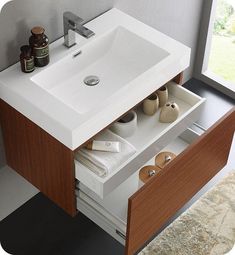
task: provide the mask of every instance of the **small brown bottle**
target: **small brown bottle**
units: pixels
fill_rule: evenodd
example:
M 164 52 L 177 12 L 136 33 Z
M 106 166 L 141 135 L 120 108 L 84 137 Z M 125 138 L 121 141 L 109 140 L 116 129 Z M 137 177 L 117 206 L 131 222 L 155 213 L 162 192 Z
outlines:
M 28 73 L 33 72 L 35 68 L 34 63 L 34 56 L 32 55 L 32 51 L 31 47 L 27 45 L 23 45 L 20 49 L 21 51 L 20 58 L 21 68 L 22 72 Z
M 33 53 L 35 61 L 35 66 L 40 67 L 46 66 L 49 62 L 49 42 L 48 37 L 43 33 L 45 32 L 44 28 L 40 27 L 34 27 L 31 31 L 32 35 L 29 39 L 29 43 L 32 48 Z

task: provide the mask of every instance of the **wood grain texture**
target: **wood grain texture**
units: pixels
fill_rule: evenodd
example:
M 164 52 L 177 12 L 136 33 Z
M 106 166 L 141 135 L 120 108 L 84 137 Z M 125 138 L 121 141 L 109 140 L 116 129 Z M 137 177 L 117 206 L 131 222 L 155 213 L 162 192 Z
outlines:
M 72 216 L 76 215 L 75 182 L 74 159 L 73 152 L 38 126 L 32 122 L 2 100 L 0 100 L 0 116 L 6 155 L 7 164 L 20 174 L 54 202 Z
M 180 85 L 182 85 L 183 81 L 183 76 L 184 78 L 183 72 L 179 73 L 173 80 L 175 82 Z
M 129 199 L 128 208 L 127 241 L 126 242 L 126 254 L 131 255 L 138 251 L 164 224 L 214 176 L 221 170 L 226 163 L 235 129 L 235 106 L 231 111 L 214 125 L 194 143 L 192 144 L 183 152 L 165 167 L 165 169 L 155 176 L 145 185 Z
M 169 151 L 164 151 L 162 152 L 161 152 L 158 154 L 157 155 L 155 158 L 155 165 L 161 168 L 162 169 L 174 159 L 176 158 L 176 154 L 173 153 Z M 166 157 L 170 157 L 169 161 L 166 161 Z

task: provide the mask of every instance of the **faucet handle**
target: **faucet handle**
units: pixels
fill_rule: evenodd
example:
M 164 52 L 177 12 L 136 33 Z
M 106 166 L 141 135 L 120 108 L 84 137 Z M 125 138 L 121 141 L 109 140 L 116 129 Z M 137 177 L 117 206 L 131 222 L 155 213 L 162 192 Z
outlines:
M 69 21 L 69 23 L 80 24 L 84 21 L 83 19 L 73 13 L 69 11 L 67 11 L 63 13 L 63 18 Z

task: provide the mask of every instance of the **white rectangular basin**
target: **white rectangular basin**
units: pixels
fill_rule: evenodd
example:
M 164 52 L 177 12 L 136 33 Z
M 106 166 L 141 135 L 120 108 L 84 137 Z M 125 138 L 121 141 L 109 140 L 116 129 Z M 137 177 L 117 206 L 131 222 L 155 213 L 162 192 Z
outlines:
M 36 68 L 34 72 L 28 74 L 22 73 L 19 62 L 0 73 L 0 94 L 2 99 L 59 141 L 70 149 L 74 150 L 133 107 L 188 67 L 190 62 L 190 51 L 188 47 L 117 9 L 114 8 L 87 23 L 86 27 L 93 31 L 95 35 L 87 39 L 76 33 L 75 35 L 77 44 L 69 49 L 65 47 L 63 37 L 50 44 L 50 64 L 42 68 Z M 98 76 L 100 80 L 99 84 L 91 87 L 84 84 L 84 79 L 91 75 Z
M 86 45 L 76 53 L 71 54 L 38 74 L 32 77 L 32 81 L 43 88 L 79 113 L 83 114 L 96 107 L 102 102 L 147 70 L 161 61 L 170 54 L 166 51 L 124 28 L 120 26 L 107 33 L 96 40 Z M 91 75 L 97 76 L 100 81 L 96 86 L 89 86 L 84 83 L 84 79 Z

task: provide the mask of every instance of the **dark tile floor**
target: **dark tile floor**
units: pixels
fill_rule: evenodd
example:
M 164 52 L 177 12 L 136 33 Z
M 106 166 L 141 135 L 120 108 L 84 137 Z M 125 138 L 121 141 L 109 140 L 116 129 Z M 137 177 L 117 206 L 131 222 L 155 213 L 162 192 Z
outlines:
M 124 247 L 96 225 L 80 213 L 74 218 L 70 217 L 40 193 L 2 221 L 0 223 L 0 241 L 5 250 L 14 255 L 120 255 L 124 254 Z
M 42 194 L 38 194 L 30 200 L 24 205 L 6 218 L 0 222 L 0 241 L 5 249 L 11 254 L 22 255 L 99 255 L 120 255 L 124 254 L 124 249 L 121 245 L 88 219 L 81 214 L 74 218 L 69 217 L 65 213 L 46 198 Z M 234 100 L 222 95 L 202 82 L 193 79 L 186 83 L 185 87 L 208 99 L 202 116 L 198 123 L 207 129 L 210 126 L 235 104 Z

